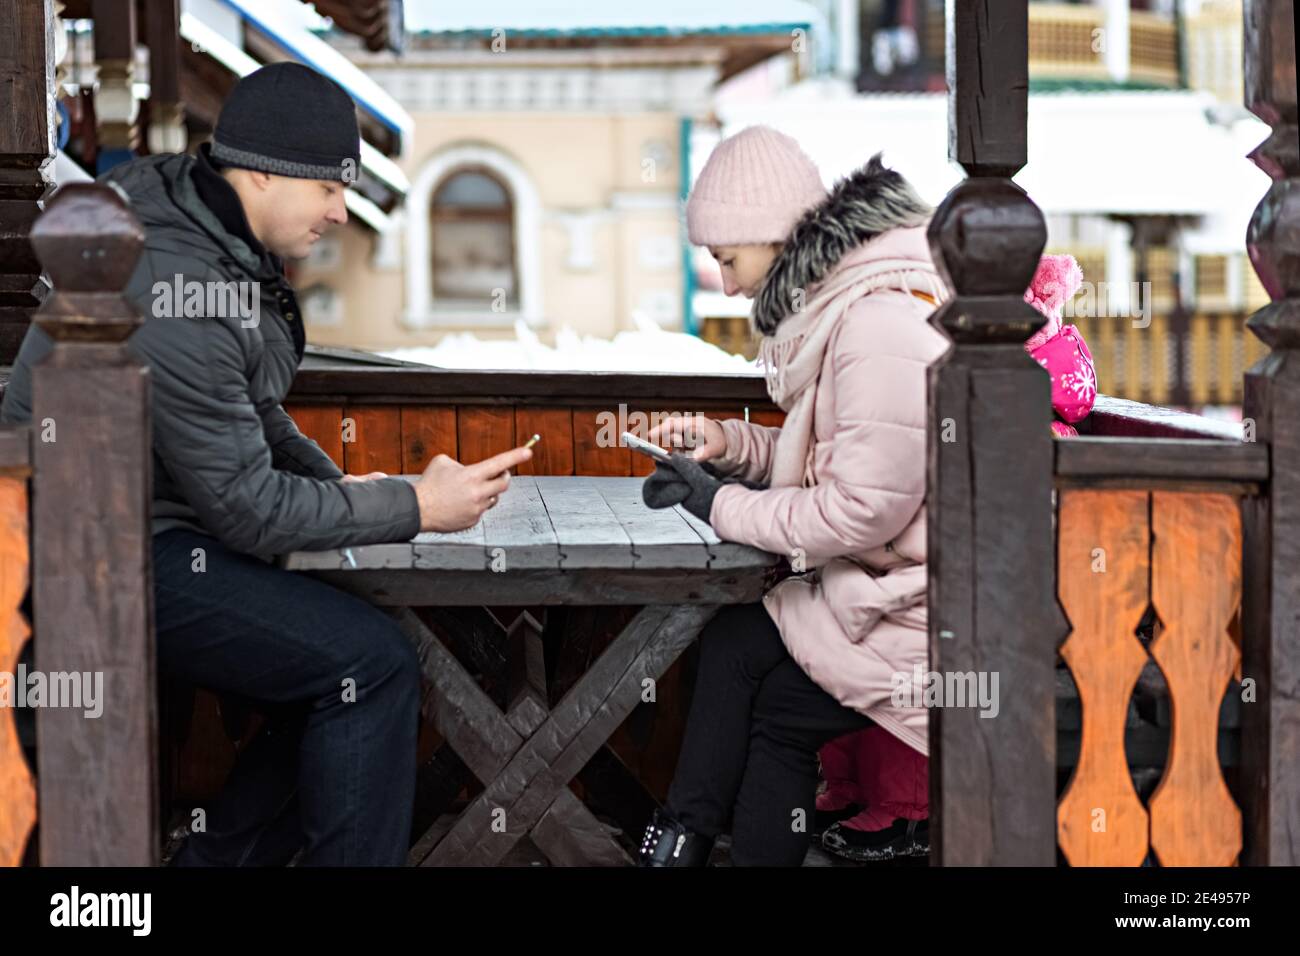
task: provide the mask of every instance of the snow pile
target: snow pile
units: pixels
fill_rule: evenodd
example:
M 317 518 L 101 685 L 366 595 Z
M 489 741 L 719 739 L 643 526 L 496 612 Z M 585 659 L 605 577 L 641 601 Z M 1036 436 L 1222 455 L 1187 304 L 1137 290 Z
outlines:
M 618 332 L 611 340 L 578 333 L 564 325 L 557 331 L 555 348 L 542 343 L 536 333 L 521 321 L 516 322 L 514 340 L 483 340 L 471 333 L 449 333 L 435 346 L 399 348 L 378 353 L 385 356 L 447 368 L 468 369 L 526 369 L 584 371 L 659 372 L 705 374 L 728 373 L 758 373 L 753 363 L 690 334 L 667 331 L 647 317 L 633 316 L 636 329 Z

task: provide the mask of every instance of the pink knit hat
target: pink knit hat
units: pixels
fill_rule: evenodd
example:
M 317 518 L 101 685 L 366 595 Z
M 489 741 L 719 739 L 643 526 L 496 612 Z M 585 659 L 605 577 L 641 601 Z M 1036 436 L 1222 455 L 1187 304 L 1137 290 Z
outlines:
M 793 138 L 767 126 L 752 126 L 718 143 L 692 189 L 686 208 L 688 237 L 693 244 L 707 246 L 756 244 L 784 241 L 804 212 L 827 196 L 817 168 Z

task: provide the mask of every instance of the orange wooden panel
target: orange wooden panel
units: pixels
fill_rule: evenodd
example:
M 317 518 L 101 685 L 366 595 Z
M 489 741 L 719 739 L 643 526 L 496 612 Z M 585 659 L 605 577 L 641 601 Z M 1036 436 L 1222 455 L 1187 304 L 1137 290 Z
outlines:
M 632 474 L 632 451 L 619 443 L 621 431 L 617 409 L 577 407 L 573 409 L 574 462 L 575 474 L 593 476 L 627 476 Z
M 472 464 L 494 456 L 515 447 L 514 406 L 476 405 L 459 405 L 457 409 L 457 436 L 460 461 L 465 464 Z
M 1223 697 L 1239 661 L 1239 651 L 1228 632 L 1241 600 L 1242 531 L 1237 498 L 1224 493 L 1153 492 L 1152 520 L 1154 536 L 1152 575 L 1153 604 L 1164 626 L 1152 644 L 1152 654 L 1164 673 L 1170 692 L 1172 720 L 1169 760 L 1160 783 L 1150 799 L 1151 845 L 1163 866 L 1234 866 L 1242 846 L 1242 817 L 1223 780 L 1217 753 L 1218 719 Z
M 785 411 L 777 410 L 770 410 L 766 411 L 751 411 L 750 418 L 751 423 L 767 426 L 779 426 L 783 425 L 786 415 Z
M 1125 755 L 1124 732 L 1130 696 L 1147 656 L 1134 632 L 1148 604 L 1149 539 L 1148 492 L 1139 491 L 1060 490 L 1058 514 L 1058 587 L 1060 602 L 1073 628 L 1061 652 L 1078 687 L 1082 708 L 1081 750 L 1077 767 L 1057 809 L 1058 841 L 1071 866 L 1140 866 L 1148 851 L 1148 815 L 1133 787 Z
M 342 407 L 337 406 L 301 404 L 284 406 L 285 410 L 294 420 L 299 430 L 318 444 L 341 470 L 344 465 L 344 459 L 342 437 Z
M 541 439 L 533 448 L 533 458 L 519 466 L 518 473 L 528 475 L 574 475 L 574 446 L 572 409 L 567 407 L 516 406 L 515 411 L 515 433 L 517 442 L 523 444 L 534 434 L 540 435 Z
M 401 407 L 400 420 L 402 455 L 402 474 L 421 474 L 430 460 L 440 454 L 445 454 L 453 458 L 458 458 L 457 431 L 457 418 L 455 406 L 406 405 Z
M 31 631 L 20 609 L 29 582 L 28 502 L 26 478 L 0 478 L 0 611 L 4 622 L 0 629 L 0 674 L 16 677 L 18 657 Z M 35 785 L 25 760 L 15 725 L 16 701 L 5 700 L 0 707 L 0 866 L 17 866 L 21 861 L 37 814 Z M 10 682 L 4 689 L 4 693 L 16 695 L 19 688 Z
M 400 407 L 396 405 L 353 405 L 345 410 L 343 431 L 345 464 L 344 471 L 349 474 L 364 474 L 374 471 L 381 471 L 390 474 L 399 474 L 402 468 L 402 453 Z

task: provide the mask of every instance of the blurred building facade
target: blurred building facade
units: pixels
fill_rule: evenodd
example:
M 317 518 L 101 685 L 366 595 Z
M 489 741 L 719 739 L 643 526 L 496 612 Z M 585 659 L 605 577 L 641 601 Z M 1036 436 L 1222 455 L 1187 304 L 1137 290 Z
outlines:
M 413 132 L 398 164 L 411 185 L 389 229 L 345 228 L 320 241 L 313 256 L 295 270 L 313 343 L 383 349 L 432 344 L 447 333 L 470 331 L 483 337 L 512 336 L 518 322 L 547 338 L 561 326 L 605 338 L 632 327 L 636 316 L 673 330 L 683 328 L 690 304 L 680 209 L 685 193 L 683 145 L 694 122 L 709 121 L 716 87 L 763 61 L 777 60 L 793 79 L 814 67 L 808 38 L 819 12 L 796 0 L 641 5 L 534 4 L 496 0 L 455 11 L 433 1 L 405 3 L 405 43 L 401 53 L 368 50 L 356 36 L 332 30 L 321 34 L 413 117 Z
M 1246 157 L 1269 131 L 1242 107 L 1241 0 L 1098 0 L 1078 3 L 1038 2 L 1030 4 L 1029 162 L 1015 179 L 1044 211 L 1050 232 L 1047 252 L 1074 254 L 1092 288 L 1076 299 L 1074 317 L 1092 348 L 1102 392 L 1126 398 L 1198 408 L 1238 404 L 1242 370 L 1265 352 L 1262 343 L 1244 329 L 1244 318 L 1269 300 L 1247 260 L 1244 231 L 1268 180 Z M 942 0 L 866 0 L 859 4 L 823 4 L 833 25 L 858 41 L 844 44 L 833 73 L 789 85 L 734 82 L 718 92 L 716 130 L 698 128 L 692 153 L 698 168 L 714 142 L 755 122 L 767 122 L 797 137 L 818 164 L 828 185 L 877 151 L 937 204 L 962 175 L 946 159 Z M 749 303 L 720 295 L 712 262 L 697 250 L 694 264 L 700 288 L 694 303 L 702 334 L 727 348 L 754 354 L 755 344 L 745 318 Z

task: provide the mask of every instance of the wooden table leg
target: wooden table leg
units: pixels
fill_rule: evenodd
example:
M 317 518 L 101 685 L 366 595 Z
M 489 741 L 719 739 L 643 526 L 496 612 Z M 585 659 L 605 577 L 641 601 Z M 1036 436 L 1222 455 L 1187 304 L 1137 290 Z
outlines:
M 427 714 L 472 772 L 485 783 L 494 780 L 526 741 L 516 726 L 539 728 L 549 716 L 533 693 L 517 692 L 510 710 L 504 715 L 444 645 L 410 609 L 401 609 L 394 616 L 418 649 L 423 673 L 434 689 L 425 702 Z M 631 862 L 606 829 L 566 786 L 554 794 L 552 817 L 532 835 L 536 844 L 553 862 L 563 864 L 626 865 Z M 529 662 L 528 642 L 540 632 L 534 623 L 517 624 L 511 635 L 525 659 L 518 673 L 527 680 L 536 678 L 536 658 Z M 411 864 L 426 864 L 447 829 L 437 822 L 417 841 L 407 858 Z M 528 833 L 527 829 L 510 840 L 510 847 Z
M 567 811 L 563 804 L 537 834 L 534 828 L 558 799 L 572 794 L 567 785 L 637 704 L 644 679 L 657 679 L 686 648 L 716 611 L 714 606 L 657 606 L 644 607 L 528 739 L 516 748 L 499 772 L 479 778 L 491 781 L 423 861 L 425 865 L 495 865 L 530 831 L 535 838 L 572 830 L 561 824 Z M 455 681 L 448 681 L 451 694 L 438 710 L 452 727 L 477 722 L 485 728 L 501 721 L 497 711 L 495 722 L 485 713 L 481 698 L 476 704 Z M 493 727 L 492 731 L 465 733 L 467 745 L 489 750 L 496 756 L 506 749 L 514 728 Z M 462 752 L 468 765 L 475 767 L 468 754 Z M 572 842 L 585 845 L 580 837 Z

